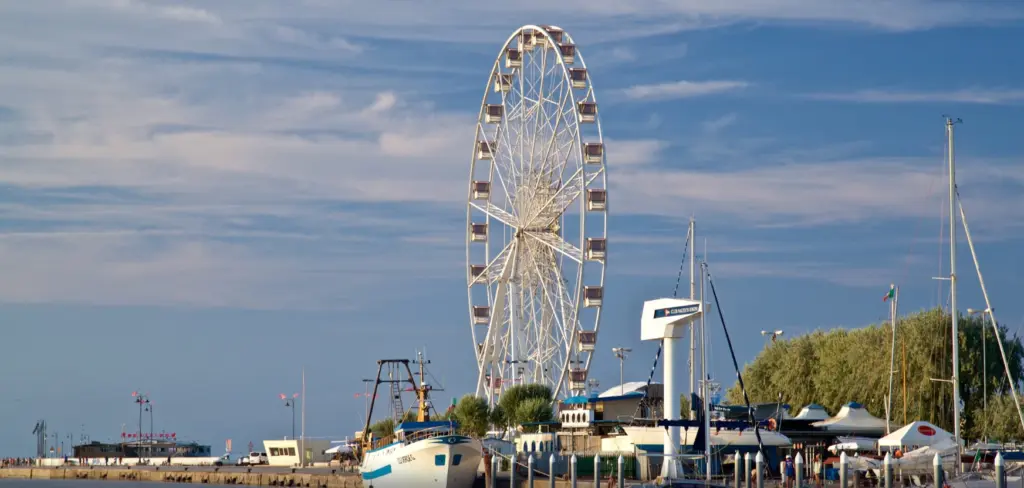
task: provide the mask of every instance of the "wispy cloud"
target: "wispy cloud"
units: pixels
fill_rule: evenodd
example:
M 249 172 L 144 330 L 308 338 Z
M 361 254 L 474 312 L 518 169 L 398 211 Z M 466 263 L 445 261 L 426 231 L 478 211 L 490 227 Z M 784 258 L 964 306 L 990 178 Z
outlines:
M 689 98 L 706 96 L 733 91 L 748 87 L 750 83 L 743 81 L 689 81 L 683 80 L 679 81 L 655 84 L 631 86 L 623 91 L 627 99 L 651 101 Z
M 904 91 L 864 90 L 846 93 L 819 93 L 808 95 L 808 98 L 817 100 L 866 103 L 954 103 L 977 104 L 1007 104 L 1024 102 L 1024 89 L 964 89 L 949 91 Z

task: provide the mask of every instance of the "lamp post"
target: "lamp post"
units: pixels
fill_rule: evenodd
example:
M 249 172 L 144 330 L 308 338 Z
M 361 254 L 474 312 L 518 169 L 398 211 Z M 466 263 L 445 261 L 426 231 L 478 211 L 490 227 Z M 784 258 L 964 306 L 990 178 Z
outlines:
M 761 333 L 762 336 L 769 337 L 772 343 L 775 343 L 778 337 L 782 336 L 785 333 L 781 330 L 770 331 L 762 330 Z
M 986 316 L 991 316 L 992 309 L 990 308 L 979 310 L 968 308 L 966 312 L 970 315 L 980 314 L 982 317 L 981 336 L 982 342 L 982 354 L 983 390 L 983 411 L 984 421 L 987 425 L 987 370 L 986 347 L 986 336 L 985 332 L 986 326 Z
M 283 401 L 286 408 L 291 408 L 292 418 L 291 427 L 291 431 L 292 435 L 290 439 L 295 440 L 295 403 L 298 397 L 298 393 L 294 393 L 291 398 L 287 397 L 285 394 L 281 393 L 279 396 L 282 401 Z
M 139 405 L 138 437 L 137 440 L 137 453 L 140 464 L 142 460 L 141 438 L 142 440 L 142 425 L 143 411 L 144 407 L 148 406 L 150 402 L 147 394 L 141 394 L 137 391 L 132 391 L 133 402 Z
M 624 395 L 624 361 L 628 355 L 631 351 L 631 348 L 619 347 L 615 347 L 611 350 L 618 359 L 619 359 L 620 363 L 620 395 Z

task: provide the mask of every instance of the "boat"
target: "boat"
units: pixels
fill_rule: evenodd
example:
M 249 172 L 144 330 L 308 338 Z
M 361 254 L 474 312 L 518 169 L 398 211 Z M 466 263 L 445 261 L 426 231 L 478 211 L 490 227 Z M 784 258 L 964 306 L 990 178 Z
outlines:
M 378 372 L 360 443 L 357 447 L 360 457 L 360 472 L 364 486 L 374 488 L 411 487 L 470 488 L 475 483 L 482 456 L 482 446 L 479 440 L 458 433 L 458 423 L 448 420 L 431 420 L 429 394 L 430 389 L 425 380 L 424 361 L 421 354 L 418 359 L 420 382 L 415 381 L 407 359 L 390 359 L 378 360 Z M 382 382 L 390 385 L 391 417 L 396 425 L 392 433 L 375 439 L 370 426 L 375 401 Z M 403 421 L 405 412 L 401 405 L 402 382 L 410 385 L 405 391 L 415 391 L 417 398 L 416 421 Z M 387 368 L 387 379 L 381 378 Z

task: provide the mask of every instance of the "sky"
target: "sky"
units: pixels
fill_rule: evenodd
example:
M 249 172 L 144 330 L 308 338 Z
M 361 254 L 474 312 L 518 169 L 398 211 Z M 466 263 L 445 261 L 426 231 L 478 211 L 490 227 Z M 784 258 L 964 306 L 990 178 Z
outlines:
M 291 435 L 291 415 L 277 395 L 298 392 L 305 368 L 307 436 L 340 439 L 361 427 L 363 379 L 373 375 L 376 359 L 427 352 L 442 404 L 473 389 L 476 380 L 465 289 L 465 187 L 481 94 L 503 42 L 522 24 L 558 24 L 572 35 L 591 73 L 607 149 L 609 208 L 606 296 L 592 375 L 605 387 L 619 384 L 614 345 L 634 348 L 625 365 L 626 380 L 646 380 L 658 344 L 638 340 L 642 301 L 672 294 L 690 215 L 697 219 L 699 254 L 706 257 L 741 366 L 766 344 L 759 331 L 781 329 L 787 337 L 821 328 L 865 326 L 888 317 L 881 298 L 892 282 L 900 285 L 903 312 L 947 304 L 941 235 L 948 188 L 944 171 L 944 113 L 964 120 L 956 129 L 957 180 L 996 317 L 1014 332 L 1024 323 L 1024 304 L 1015 299 L 1024 271 L 1024 142 L 1024 64 L 1011 62 L 1024 39 L 1024 7 L 1009 1 L 752 0 L 443 2 L 275 0 L 50 0 L 0 3 L 0 270 L 0 457 L 34 454 L 33 424 L 43 418 L 62 438 L 108 440 L 138 428 L 131 391 L 147 392 L 154 403 L 154 428 L 221 447 Z M 960 308 L 985 308 L 969 253 L 959 231 Z M 718 320 L 713 320 L 709 359 L 714 376 L 728 387 L 735 376 Z

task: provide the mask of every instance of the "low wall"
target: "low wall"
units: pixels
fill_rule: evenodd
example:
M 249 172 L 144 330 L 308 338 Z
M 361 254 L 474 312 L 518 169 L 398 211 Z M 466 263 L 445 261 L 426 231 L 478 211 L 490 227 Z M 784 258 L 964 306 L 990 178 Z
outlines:
M 356 475 L 344 475 L 289 473 L 260 473 L 205 471 L 187 471 L 180 469 L 140 470 L 110 468 L 104 469 L 72 468 L 65 469 L 55 468 L 2 468 L 0 472 L 0 478 L 25 479 L 65 479 L 114 480 L 148 482 L 202 483 L 208 484 L 299 487 L 308 488 L 362 488 L 361 478 Z

